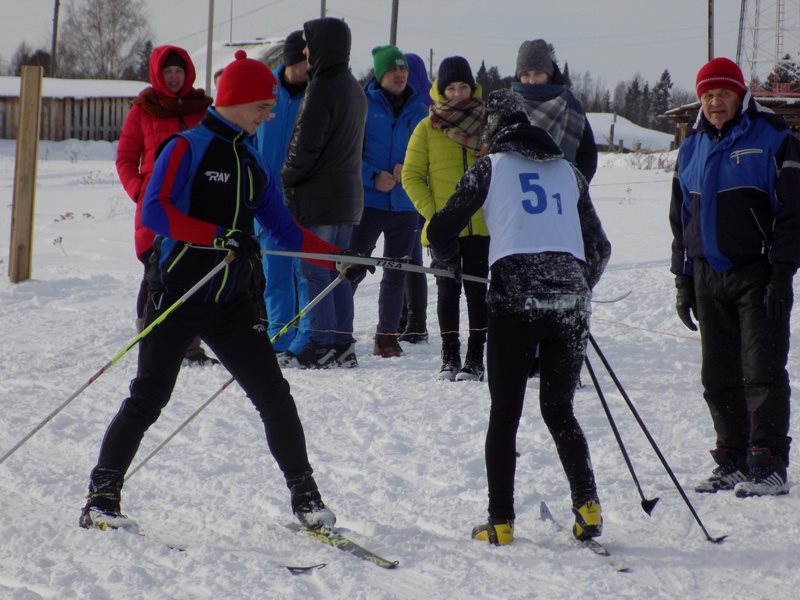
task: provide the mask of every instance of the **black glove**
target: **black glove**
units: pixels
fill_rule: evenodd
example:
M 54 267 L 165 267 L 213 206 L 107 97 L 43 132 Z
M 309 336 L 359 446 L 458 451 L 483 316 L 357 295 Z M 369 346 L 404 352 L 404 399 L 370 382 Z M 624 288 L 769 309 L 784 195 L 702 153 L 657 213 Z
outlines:
M 792 308 L 793 296 L 792 280 L 795 269 L 787 264 L 772 264 L 771 277 L 765 288 L 764 302 L 767 316 L 770 320 L 785 321 L 788 317 Z
M 225 234 L 214 239 L 213 247 L 232 251 L 237 259 L 246 258 L 253 254 L 260 253 L 260 246 L 257 240 L 251 235 L 240 230 L 232 229 L 225 232 Z
M 336 269 L 341 272 L 344 272 L 345 276 L 352 284 L 357 285 L 366 277 L 367 272 L 374 273 L 376 269 L 375 265 L 368 265 L 348 263 L 346 259 L 336 262 Z M 352 249 L 347 249 L 342 252 L 342 254 L 352 256 L 363 257 L 365 256 Z
M 692 319 L 692 314 L 697 320 L 697 304 L 693 277 L 684 275 L 678 275 L 675 279 L 675 285 L 677 290 L 676 299 L 676 308 L 679 318 L 687 328 L 693 331 L 697 331 L 697 326 Z
M 458 242 L 455 242 L 445 249 L 431 248 L 432 252 L 431 268 L 447 270 L 452 272 L 456 285 L 461 286 L 462 282 L 462 276 L 460 250 Z

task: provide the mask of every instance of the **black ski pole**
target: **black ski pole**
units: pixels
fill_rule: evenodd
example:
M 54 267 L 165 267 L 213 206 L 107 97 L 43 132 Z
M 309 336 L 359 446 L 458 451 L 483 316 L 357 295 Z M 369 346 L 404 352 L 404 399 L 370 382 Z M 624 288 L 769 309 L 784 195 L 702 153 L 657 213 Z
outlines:
M 230 377 L 226 382 L 195 411 L 174 431 L 165 439 L 149 454 L 126 475 L 126 481 L 129 479 L 182 430 L 201 412 L 229 386 L 234 382 L 234 378 Z M 346 278 L 346 270 L 345 270 L 304 307 L 269 340 L 272 345 L 278 338 L 282 336 L 337 286 L 342 281 Z
M 714 543 L 721 543 L 728 535 L 724 535 L 716 538 L 711 537 L 668 463 L 659 448 L 634 406 L 606 358 L 600 349 L 594 337 L 590 334 L 589 340 L 618 389 L 632 413 L 672 481 L 681 496 L 687 505 L 691 513 L 708 540 Z
M 0 458 L 0 465 L 68 405 L 87 388 L 162 322 L 173 312 L 178 308 L 201 287 L 211 279 L 234 259 L 233 253 L 228 253 L 226 257 L 169 307 L 162 314 L 130 341 L 110 360 L 95 373 L 77 390 L 16 444 Z
M 637 477 L 633 466 L 604 395 L 601 389 L 597 378 L 589 360 L 588 356 L 585 356 L 585 363 L 590 376 L 617 442 L 635 485 L 641 498 L 641 506 L 649 517 L 652 511 L 659 499 L 658 497 L 651 499 L 647 499 L 644 494 L 639 481 Z

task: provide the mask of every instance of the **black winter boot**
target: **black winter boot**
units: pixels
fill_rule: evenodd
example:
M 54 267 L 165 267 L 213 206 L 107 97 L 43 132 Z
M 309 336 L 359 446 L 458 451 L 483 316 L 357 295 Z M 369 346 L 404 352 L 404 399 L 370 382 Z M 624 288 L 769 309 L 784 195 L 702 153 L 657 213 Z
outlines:
M 293 512 L 302 525 L 309 529 L 332 528 L 335 524 L 336 518 L 333 512 L 324 505 L 313 476 L 308 472 L 296 478 L 286 480 L 291 494 L 291 504 Z
M 454 381 L 461 367 L 460 347 L 460 343 L 457 339 L 453 341 L 449 340 L 443 340 L 441 353 L 442 357 L 442 366 L 437 378 L 444 381 Z
M 712 471 L 711 475 L 697 483 L 694 490 L 699 493 L 715 493 L 718 491 L 726 491 L 733 490 L 738 483 L 747 481 L 749 471 L 746 460 L 744 456 L 738 456 L 723 448 L 717 448 L 710 451 L 712 457 L 718 466 Z
M 134 520 L 121 513 L 121 490 L 124 480 L 124 474 L 118 471 L 99 467 L 95 467 L 90 476 L 89 492 L 87 496 L 87 501 L 81 512 L 79 525 L 84 528 L 97 528 L 102 530 L 123 528 L 135 531 L 139 528 Z
M 484 351 L 484 342 L 473 337 L 468 338 L 468 347 L 464 365 L 457 374 L 455 378 L 456 381 L 483 381 L 485 371 L 483 363 Z

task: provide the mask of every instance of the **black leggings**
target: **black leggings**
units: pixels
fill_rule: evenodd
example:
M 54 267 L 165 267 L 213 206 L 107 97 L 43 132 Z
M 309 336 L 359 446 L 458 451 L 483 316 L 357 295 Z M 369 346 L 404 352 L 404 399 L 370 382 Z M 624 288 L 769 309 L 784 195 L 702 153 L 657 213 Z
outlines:
M 456 284 L 454 279 L 446 277 L 437 277 L 437 313 L 443 344 L 459 341 L 461 285 Z M 470 333 L 469 336 L 481 345 L 486 341 L 487 313 L 486 294 L 488 285 L 474 282 L 462 282 L 466 298 Z M 459 238 L 462 273 L 487 278 L 489 270 L 488 263 L 489 237 L 476 235 Z
M 241 297 L 221 304 L 187 302 L 172 313 L 140 342 L 137 377 L 131 381 L 130 394 L 109 425 L 99 452 L 98 467 L 125 473 L 131 464 L 146 430 L 155 422 L 170 399 L 185 352 L 194 337 L 198 335 L 205 341 L 244 390 L 259 414 L 264 425 L 268 447 L 286 478 L 298 477 L 310 471 L 303 429 L 289 387 L 277 363 L 274 352 L 260 324 L 256 310 L 249 296 Z M 145 327 L 178 298 L 151 295 L 145 310 Z
M 542 310 L 532 320 L 514 316 L 489 318 L 487 361 L 491 409 L 485 449 L 489 494 L 489 516 L 502 519 L 514 519 L 514 485 L 516 461 L 516 435 L 522 411 L 528 376 L 537 343 L 540 349 L 540 406 L 542 417 L 552 436 L 570 487 L 573 504 L 577 506 L 589 499 L 596 499 L 596 488 L 586 439 L 573 413 L 573 399 L 581 368 L 589 332 L 588 315 L 570 310 Z

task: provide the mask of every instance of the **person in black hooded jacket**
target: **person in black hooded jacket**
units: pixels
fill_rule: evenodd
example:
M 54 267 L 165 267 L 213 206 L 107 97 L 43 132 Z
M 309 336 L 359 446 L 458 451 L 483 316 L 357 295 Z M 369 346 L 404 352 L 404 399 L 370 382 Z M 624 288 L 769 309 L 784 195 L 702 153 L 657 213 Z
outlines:
M 349 63 L 351 35 L 348 25 L 337 18 L 322 18 L 306 22 L 303 26 L 310 80 L 296 122 L 281 175 L 287 207 L 299 223 L 325 240 L 344 248 L 349 248 L 353 227 L 359 223 L 363 209 L 363 192 L 361 162 L 367 105 L 363 90 L 350 71 Z M 302 368 L 325 368 L 335 365 L 357 367 L 353 334 L 353 296 L 347 286 L 339 286 L 319 303 L 312 314 L 312 331 L 310 343 L 296 358 Z M 316 297 L 332 280 L 331 274 L 324 268 L 302 264 L 303 273 L 307 280 L 309 297 Z
M 560 149 L 545 130 L 528 122 L 523 98 L 509 90 L 498 90 L 490 95 L 486 105 L 488 118 L 483 134 L 489 152 L 465 173 L 445 207 L 431 217 L 427 230 L 436 263 L 449 268 L 450 257 L 457 257 L 457 236 L 474 212 L 482 208 L 490 235 L 489 258 L 491 276 L 487 302 L 489 312 L 487 360 L 491 409 L 485 449 L 489 496 L 489 521 L 473 530 L 471 537 L 499 545 L 512 543 L 514 517 L 515 440 L 524 401 L 527 377 L 538 344 L 541 356 L 540 409 L 552 436 L 570 487 L 575 519 L 573 534 L 580 539 L 598 536 L 602 530 L 601 512 L 587 442 L 573 411 L 573 399 L 588 340 L 592 290 L 599 280 L 610 257 L 611 247 L 589 197 L 587 182 L 575 166 L 564 159 Z

